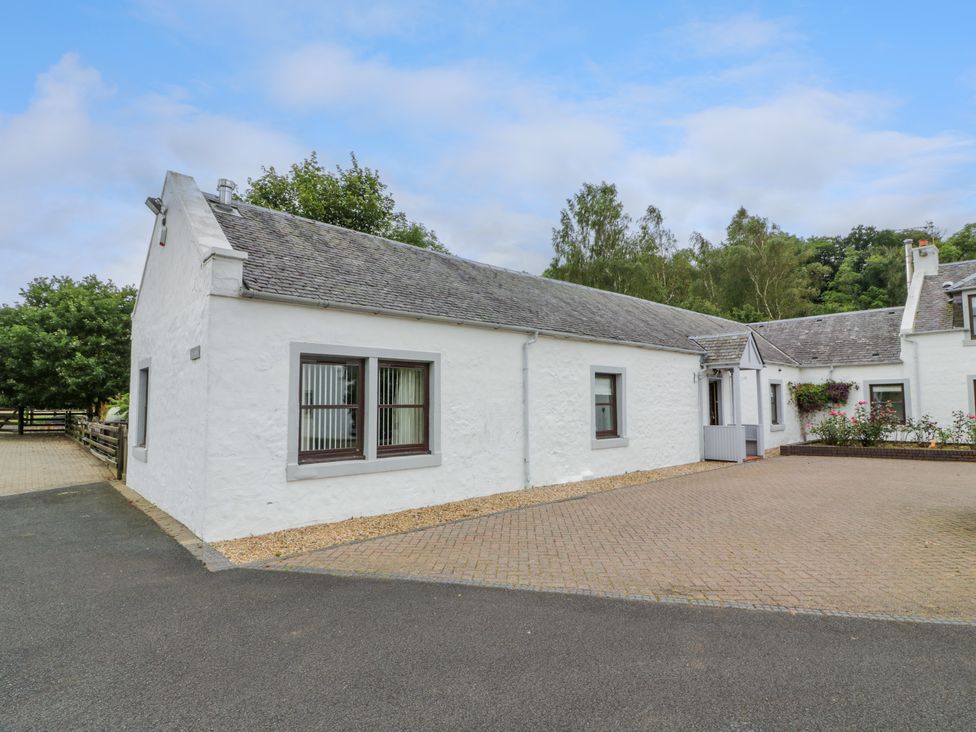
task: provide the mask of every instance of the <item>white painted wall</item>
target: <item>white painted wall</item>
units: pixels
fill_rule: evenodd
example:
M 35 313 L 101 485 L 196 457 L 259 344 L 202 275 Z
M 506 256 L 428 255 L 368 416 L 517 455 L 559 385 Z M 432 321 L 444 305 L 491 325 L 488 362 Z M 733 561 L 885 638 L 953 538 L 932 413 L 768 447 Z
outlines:
M 403 509 L 521 488 L 523 479 L 522 347 L 528 336 L 517 333 L 218 296 L 211 305 L 209 417 L 206 442 L 208 451 L 203 538 L 213 540 Z M 698 356 L 540 337 L 530 348 L 532 483 L 541 485 L 696 461 L 699 457 L 695 417 L 697 401 L 693 379 Z M 441 353 L 441 466 L 369 474 L 288 481 L 285 474 L 288 429 L 289 352 L 292 341 Z M 591 449 L 590 414 L 590 365 L 626 367 L 627 447 L 596 450 Z
M 151 358 L 147 420 L 147 446 L 144 452 L 136 447 L 137 431 L 134 422 L 129 430 L 130 448 L 126 482 L 135 490 L 198 532 L 203 527 L 202 496 L 205 490 L 205 440 L 209 303 L 209 271 L 202 266 L 202 255 L 189 224 L 190 219 L 185 203 L 196 189 L 191 180 L 171 175 L 167 176 L 162 197 L 167 210 L 168 233 L 165 246 L 159 246 L 160 218 L 155 223 L 133 320 L 130 414 L 134 420 L 139 411 L 138 373 L 142 360 Z M 195 362 L 189 359 L 189 348 L 201 345 L 203 357 Z
M 541 338 L 530 349 L 532 468 L 534 484 L 552 484 L 699 461 L 698 399 L 695 378 L 700 358 L 696 355 L 555 339 Z M 592 449 L 590 425 L 591 403 L 590 366 L 626 368 L 626 446 L 604 449 Z
M 922 414 L 927 414 L 945 426 L 951 422 L 951 413 L 956 409 L 970 414 L 976 412 L 976 407 L 973 403 L 969 383 L 976 374 L 976 349 L 968 337 L 968 332 L 954 331 L 950 332 L 919 334 L 912 336 L 909 340 L 918 343 L 918 361 L 919 386 L 916 391 L 920 397 Z M 906 362 L 906 373 L 914 374 L 914 351 L 912 345 L 904 345 L 903 350 Z

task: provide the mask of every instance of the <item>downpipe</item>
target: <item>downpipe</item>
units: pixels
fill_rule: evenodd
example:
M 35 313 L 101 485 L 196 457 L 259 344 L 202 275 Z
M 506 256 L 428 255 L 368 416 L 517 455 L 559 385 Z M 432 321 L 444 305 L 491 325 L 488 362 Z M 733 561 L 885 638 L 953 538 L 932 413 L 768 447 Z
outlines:
M 523 426 L 523 488 L 529 488 L 531 484 L 531 466 L 530 419 L 529 410 L 530 402 L 529 397 L 530 393 L 529 384 L 529 347 L 537 342 L 539 334 L 536 330 L 522 345 L 522 404 Z

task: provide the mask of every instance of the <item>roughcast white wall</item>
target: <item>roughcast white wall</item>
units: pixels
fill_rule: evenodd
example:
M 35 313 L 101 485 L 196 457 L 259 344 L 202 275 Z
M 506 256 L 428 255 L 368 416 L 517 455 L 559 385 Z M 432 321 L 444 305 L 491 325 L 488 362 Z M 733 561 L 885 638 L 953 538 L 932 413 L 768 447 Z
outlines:
M 206 479 L 201 535 L 209 541 L 432 504 L 520 488 L 523 483 L 522 347 L 528 336 L 517 333 L 218 296 L 211 303 Z M 698 356 L 540 337 L 530 348 L 532 483 L 538 485 L 698 461 L 697 398 L 694 381 Z M 441 428 L 442 462 L 439 466 L 358 475 L 287 481 L 286 474 L 289 386 L 289 352 L 292 341 L 441 353 Z M 595 450 L 591 448 L 590 365 L 626 368 L 627 447 Z

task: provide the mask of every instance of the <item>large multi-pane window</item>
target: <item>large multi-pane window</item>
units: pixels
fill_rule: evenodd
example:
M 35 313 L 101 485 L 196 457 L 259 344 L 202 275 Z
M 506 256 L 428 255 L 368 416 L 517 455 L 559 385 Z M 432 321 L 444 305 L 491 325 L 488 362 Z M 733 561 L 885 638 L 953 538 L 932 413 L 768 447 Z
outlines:
M 969 314 L 969 318 L 970 334 L 972 338 L 976 339 L 976 294 L 970 294 L 967 298 Z
M 300 391 L 299 460 L 303 462 L 363 458 L 363 398 L 364 362 L 360 359 L 347 359 L 312 356 L 303 356 L 301 360 Z
M 904 424 L 906 417 L 906 410 L 905 389 L 904 384 L 898 383 L 891 384 L 871 384 L 869 388 L 869 398 L 872 409 L 878 407 L 889 405 L 894 412 L 896 420 L 900 423 Z
M 300 380 L 298 454 L 299 464 L 343 460 L 382 458 L 391 456 L 429 453 L 430 411 L 430 363 L 312 355 L 301 355 Z M 373 441 L 368 450 L 365 441 L 368 433 Z
M 600 439 L 615 438 L 620 436 L 619 431 L 618 408 L 618 374 L 595 373 L 594 390 L 595 416 L 595 438 Z
M 380 361 L 378 365 L 377 434 L 377 456 L 424 452 L 428 451 L 429 411 L 429 364 L 404 362 Z

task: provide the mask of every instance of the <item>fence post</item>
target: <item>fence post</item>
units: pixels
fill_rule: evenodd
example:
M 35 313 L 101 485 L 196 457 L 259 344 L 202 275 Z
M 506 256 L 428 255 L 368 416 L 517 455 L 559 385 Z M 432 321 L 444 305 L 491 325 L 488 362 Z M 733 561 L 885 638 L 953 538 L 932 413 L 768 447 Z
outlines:
M 18 411 L 18 434 L 23 435 L 24 431 L 25 407 L 20 407 Z

